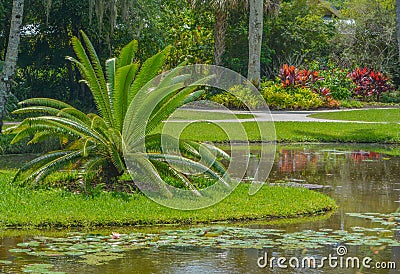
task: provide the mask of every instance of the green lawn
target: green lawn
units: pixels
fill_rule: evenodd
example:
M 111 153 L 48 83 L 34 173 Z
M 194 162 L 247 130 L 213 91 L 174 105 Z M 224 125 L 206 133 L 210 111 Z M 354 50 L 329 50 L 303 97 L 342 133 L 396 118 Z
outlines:
M 258 193 L 252 196 L 248 195 L 248 185 L 240 184 L 234 192 L 223 201 L 209 208 L 193 211 L 183 211 L 171 209 L 157 204 L 141 194 L 121 195 L 103 192 L 93 198 L 88 198 L 84 196 L 60 190 L 34 190 L 27 188 L 19 188 L 10 184 L 13 171 L 0 171 L 0 226 L 29 226 L 33 227 L 76 226 L 95 226 L 153 224 L 186 224 L 205 223 L 217 221 L 230 220 L 271 219 L 276 218 L 305 216 L 330 211 L 336 208 L 335 202 L 329 197 L 317 192 L 301 188 L 293 188 L 264 186 Z
M 278 142 L 347 142 L 370 143 L 400 143 L 400 124 L 366 124 L 323 122 L 275 122 L 276 138 L 273 138 L 273 134 L 270 122 L 262 122 L 258 124 L 267 131 L 264 138 L 260 137 L 257 123 L 253 122 L 235 123 L 224 123 L 220 126 L 230 130 L 229 137 L 218 125 L 203 122 L 191 124 L 183 130 L 181 138 L 199 141 L 224 142 L 231 140 L 243 140 L 243 135 L 237 133 L 243 127 L 249 141 L 274 140 Z M 177 123 L 170 125 L 178 131 L 182 125 Z
M 177 120 L 217 120 L 238 119 L 246 119 L 253 118 L 255 117 L 251 114 L 234 114 L 215 112 L 214 112 L 187 110 L 182 109 L 177 111 L 173 114 L 172 119 Z
M 358 121 L 379 122 L 396 123 L 400 123 L 400 107 L 395 109 L 375 109 L 361 110 L 343 111 L 333 112 L 319 113 L 310 115 L 310 117 L 324 119 L 335 120 Z

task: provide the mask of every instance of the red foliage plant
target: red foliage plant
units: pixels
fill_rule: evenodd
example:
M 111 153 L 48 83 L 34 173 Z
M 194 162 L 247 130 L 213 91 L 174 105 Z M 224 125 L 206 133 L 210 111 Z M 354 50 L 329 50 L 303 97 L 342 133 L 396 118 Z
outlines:
M 286 64 L 284 64 L 280 71 L 278 76 L 281 81 L 281 83 L 284 88 L 297 87 L 308 87 L 314 92 L 318 94 L 322 97 L 325 102 L 326 106 L 331 108 L 335 108 L 339 107 L 339 102 L 333 99 L 331 95 L 331 89 L 324 87 L 317 87 L 314 83 L 320 80 L 324 81 L 324 78 L 320 77 L 318 71 L 312 71 L 305 69 L 299 69 L 294 66 L 290 66 Z
M 390 79 L 382 73 L 378 71 L 379 72 L 373 71 L 375 70 L 371 68 L 366 67 L 362 68 L 358 68 L 348 74 L 348 76 L 353 82 L 356 86 L 354 90 L 355 95 L 358 96 L 367 97 L 376 96 L 376 99 L 379 101 L 381 94 L 385 92 L 394 90 L 394 86 L 390 83 Z
M 310 71 L 306 69 L 302 69 L 296 68 L 294 65 L 290 66 L 286 64 L 284 64 L 282 68 L 280 70 L 278 77 L 280 78 L 281 82 L 284 87 L 310 87 L 312 84 L 321 79 L 318 75 L 318 71 Z

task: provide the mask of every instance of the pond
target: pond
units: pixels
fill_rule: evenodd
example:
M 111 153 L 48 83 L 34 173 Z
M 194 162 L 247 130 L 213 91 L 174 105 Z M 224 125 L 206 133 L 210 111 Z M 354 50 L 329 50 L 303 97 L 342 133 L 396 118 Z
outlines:
M 389 147 L 327 144 L 323 145 L 302 145 L 278 146 L 275 162 L 268 181 L 275 184 L 305 185 L 327 194 L 335 199 L 339 208 L 334 214 L 288 221 L 227 223 L 213 225 L 186 227 L 160 227 L 149 229 L 118 228 L 119 235 L 110 236 L 112 230 L 99 232 L 66 231 L 62 232 L 26 232 L 24 236 L 0 238 L 0 273 L 19 273 L 23 271 L 37 273 L 231 273 L 357 273 L 398 273 L 394 266 L 400 269 L 400 214 L 396 212 L 400 204 L 400 159 L 398 151 Z M 254 145 L 251 150 L 253 155 L 257 155 L 258 146 Z

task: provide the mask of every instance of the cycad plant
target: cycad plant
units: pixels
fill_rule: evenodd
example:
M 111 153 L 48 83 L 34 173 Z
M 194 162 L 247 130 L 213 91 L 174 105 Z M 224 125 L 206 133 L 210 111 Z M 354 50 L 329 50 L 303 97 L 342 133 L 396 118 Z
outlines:
M 62 169 L 72 168 L 80 171 L 81 180 L 87 180 L 89 174 L 96 174 L 101 181 L 107 183 L 116 183 L 118 177 L 126 171 L 126 165 L 124 159 L 122 133 L 126 113 L 134 98 L 143 87 L 160 72 L 170 50 L 170 46 L 145 61 L 142 65 L 134 61 L 137 45 L 137 41 L 132 41 L 121 50 L 119 57 L 107 60 L 104 73 L 96 53 L 88 37 L 82 31 L 83 45 L 77 37 L 72 38 L 73 47 L 77 58 L 68 57 L 79 69 L 84 82 L 91 91 L 99 114 L 90 113 L 86 114 L 66 103 L 52 99 L 44 98 L 32 98 L 19 103 L 23 107 L 13 112 L 30 116 L 8 132 L 17 134 L 11 142 L 15 143 L 26 138 L 31 138 L 30 143 L 35 143 L 46 140 L 55 136 L 59 137 L 65 148 L 61 150 L 50 152 L 35 159 L 21 168 L 16 175 L 15 179 L 28 183 L 38 183 L 49 174 Z M 161 135 L 155 131 L 157 125 L 183 104 L 194 100 L 202 94 L 196 87 L 185 87 L 177 82 L 184 81 L 181 75 L 175 72 L 164 78 L 163 88 L 159 90 L 173 90 L 157 106 L 151 113 L 144 138 L 146 152 L 152 156 L 146 158 L 148 170 L 155 173 L 160 171 L 164 174 L 180 180 L 189 188 L 196 192 L 185 174 L 170 165 L 166 159 L 177 159 L 175 155 L 167 155 L 160 150 Z M 183 151 L 184 157 L 179 158 L 184 164 L 202 167 L 201 159 L 211 158 L 211 151 L 218 151 L 201 144 L 179 140 L 179 146 Z M 224 169 L 217 160 L 210 164 L 215 171 L 207 172 L 214 177 L 221 180 Z M 138 111 L 148 111 L 145 106 L 146 100 L 135 100 L 144 104 L 132 107 Z M 136 123 L 144 123 L 137 119 Z M 156 94 L 157 90 L 152 91 Z

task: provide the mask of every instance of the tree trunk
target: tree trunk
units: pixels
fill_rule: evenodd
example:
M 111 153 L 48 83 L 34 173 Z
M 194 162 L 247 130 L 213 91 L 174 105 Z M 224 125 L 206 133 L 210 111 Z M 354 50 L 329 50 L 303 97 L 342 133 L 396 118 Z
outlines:
M 5 112 L 6 104 L 9 93 L 10 93 L 16 66 L 18 57 L 18 49 L 20 41 L 20 36 L 23 14 L 24 0 L 13 0 L 12 17 L 11 16 L 10 32 L 8 42 L 7 50 L 2 73 L 0 79 L 0 133 L 2 132 L 3 120 Z
M 248 79 L 257 87 L 259 87 L 260 79 L 260 70 L 261 48 L 262 44 L 263 24 L 263 0 L 250 0 L 249 3 L 250 12 L 249 21 L 249 50 L 248 73 Z
M 214 14 L 215 18 L 214 33 L 214 65 L 220 65 L 222 62 L 222 57 L 224 53 L 225 49 L 225 40 L 227 25 L 227 19 L 228 15 L 226 11 L 223 9 L 219 10 L 217 10 Z
M 397 40 L 399 53 L 399 63 L 400 61 L 400 0 L 396 0 L 396 17 L 397 33 Z

